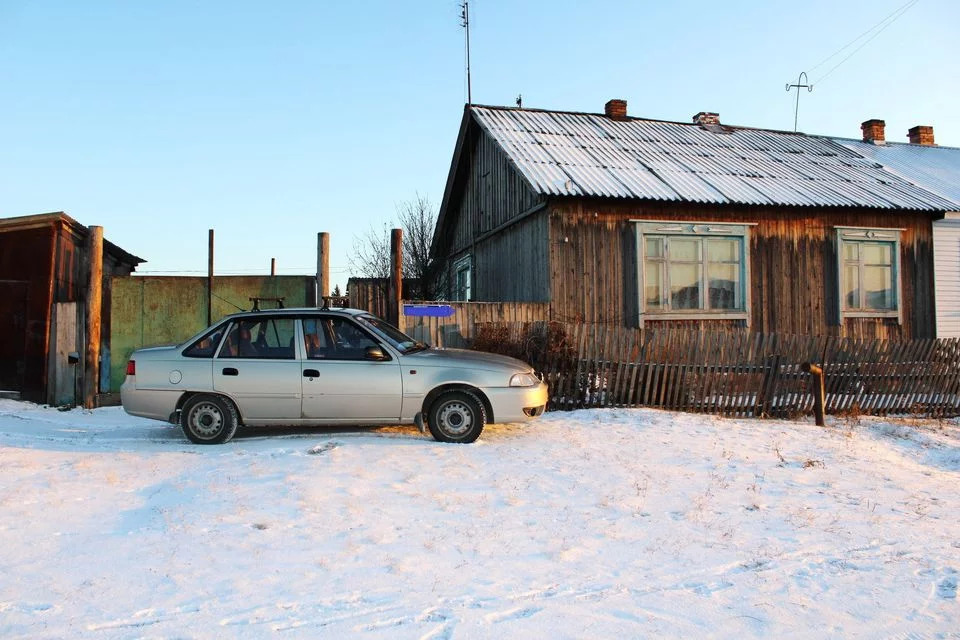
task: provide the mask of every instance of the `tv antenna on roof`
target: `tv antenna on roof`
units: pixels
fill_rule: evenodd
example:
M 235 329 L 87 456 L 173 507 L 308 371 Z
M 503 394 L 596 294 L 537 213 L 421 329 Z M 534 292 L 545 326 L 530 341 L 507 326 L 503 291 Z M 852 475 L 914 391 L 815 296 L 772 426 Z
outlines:
M 461 25 L 465 30 L 466 46 L 466 72 L 468 99 L 468 104 L 472 104 L 470 66 L 470 42 L 469 19 L 469 4 L 468 0 L 463 0 L 461 7 Z
M 800 88 L 807 88 L 810 93 L 813 89 L 813 84 L 810 83 L 805 72 L 801 72 L 799 76 L 796 84 L 786 83 L 786 91 L 788 92 L 795 88 L 797 89 L 797 93 L 795 111 L 795 115 L 794 132 L 797 132 L 798 114 L 800 92 Z

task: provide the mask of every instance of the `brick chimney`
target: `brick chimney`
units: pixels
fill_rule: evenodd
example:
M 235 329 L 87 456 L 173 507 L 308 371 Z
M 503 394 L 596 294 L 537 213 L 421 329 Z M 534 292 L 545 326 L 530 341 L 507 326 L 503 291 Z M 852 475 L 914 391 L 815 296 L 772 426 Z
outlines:
M 934 137 L 933 127 L 929 126 L 917 125 L 908 130 L 908 136 L 910 144 L 915 144 L 931 146 L 935 144 Z
M 871 119 L 861 123 L 863 142 L 869 142 L 883 144 L 885 143 L 885 121 L 878 119 Z
M 627 117 L 627 104 L 626 100 L 618 99 L 612 99 L 606 102 L 604 110 L 606 116 L 612 119 L 621 120 L 625 120 Z
M 703 126 L 712 125 L 720 125 L 719 114 L 712 112 L 698 112 L 692 119 L 693 123 Z

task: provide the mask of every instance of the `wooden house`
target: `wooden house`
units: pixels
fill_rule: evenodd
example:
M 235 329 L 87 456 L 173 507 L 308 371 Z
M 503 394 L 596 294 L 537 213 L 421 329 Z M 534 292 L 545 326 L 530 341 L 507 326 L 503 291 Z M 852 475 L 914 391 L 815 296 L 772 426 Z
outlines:
M 610 100 L 601 114 L 466 105 L 433 239 L 432 254 L 444 263 L 451 300 L 548 302 L 552 319 L 647 327 L 674 326 L 742 328 L 757 332 L 890 338 L 932 337 L 935 333 L 933 224 L 958 204 L 916 184 L 835 140 L 818 136 L 723 125 L 716 113 L 698 113 L 690 124 L 628 117 L 625 100 Z M 875 120 L 863 123 L 864 139 L 871 139 Z
M 960 148 L 935 145 L 933 127 L 920 125 L 910 128 L 907 133 L 907 142 L 893 142 L 885 139 L 885 122 L 875 120 L 878 124 L 874 134 L 880 138 L 872 140 L 854 140 L 838 138 L 834 140 L 906 179 L 956 203 L 960 203 Z M 942 218 L 933 222 L 934 287 L 935 297 L 936 336 L 940 338 L 960 338 L 960 204 Z
M 58 405 L 79 403 L 84 381 L 84 316 L 89 274 L 88 228 L 62 212 L 0 219 L 0 390 L 11 392 L 27 400 Z M 100 388 L 109 389 L 109 354 L 111 283 L 113 275 L 129 275 L 143 260 L 104 240 L 102 262 L 101 378 Z

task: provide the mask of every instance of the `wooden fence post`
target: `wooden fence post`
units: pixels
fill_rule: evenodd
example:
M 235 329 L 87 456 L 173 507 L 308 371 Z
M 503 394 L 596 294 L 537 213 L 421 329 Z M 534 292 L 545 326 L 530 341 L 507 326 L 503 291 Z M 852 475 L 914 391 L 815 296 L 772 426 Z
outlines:
M 102 286 L 103 272 L 103 226 L 90 226 L 87 247 L 89 267 L 85 320 L 86 334 L 84 380 L 84 396 L 83 403 L 85 408 L 92 409 L 96 407 L 96 397 L 99 391 L 100 363 Z
M 330 252 L 329 237 L 329 233 L 325 232 L 318 232 L 317 257 L 317 283 L 316 306 L 320 307 L 324 305 L 323 298 L 330 295 L 330 279 L 329 256 Z
M 399 324 L 401 314 L 402 286 L 402 230 L 398 228 L 391 230 L 391 238 L 390 255 L 391 257 L 388 302 L 388 320 L 393 323 Z M 400 327 L 402 331 L 404 327 Z
M 814 408 L 816 424 L 819 426 L 825 426 L 824 413 L 824 395 L 825 397 L 823 371 L 821 367 L 808 362 L 802 363 L 802 370 L 812 375 L 814 382 L 814 387 L 812 391 L 814 400 Z

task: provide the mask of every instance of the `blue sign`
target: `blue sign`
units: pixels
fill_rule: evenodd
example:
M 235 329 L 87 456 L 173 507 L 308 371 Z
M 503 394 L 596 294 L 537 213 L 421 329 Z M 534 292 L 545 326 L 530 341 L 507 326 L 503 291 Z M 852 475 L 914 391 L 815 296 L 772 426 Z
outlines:
M 449 305 L 444 305 L 440 304 L 434 305 L 408 305 L 404 304 L 404 316 L 435 317 L 451 317 L 455 312 L 454 308 Z

